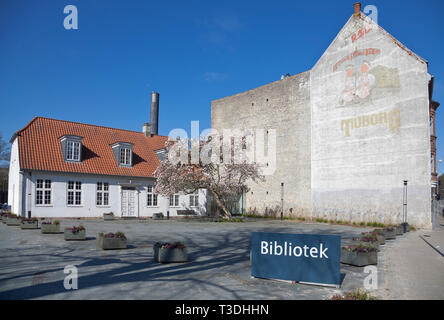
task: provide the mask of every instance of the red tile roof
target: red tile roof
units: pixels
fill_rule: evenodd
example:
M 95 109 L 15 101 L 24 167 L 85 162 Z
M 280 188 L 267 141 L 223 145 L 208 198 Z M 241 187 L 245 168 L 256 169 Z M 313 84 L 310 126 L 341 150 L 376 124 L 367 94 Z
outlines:
M 164 148 L 168 137 L 162 136 L 147 137 L 141 132 L 132 131 L 73 122 L 40 117 L 35 117 L 22 129 L 16 132 L 11 141 L 18 138 L 20 167 L 22 169 L 74 173 L 79 173 L 136 177 L 153 177 L 153 173 L 159 164 L 158 158 L 154 151 Z M 64 160 L 60 138 L 65 135 L 71 135 L 83 137 L 82 144 L 82 163 L 71 163 Z M 128 142 L 133 144 L 133 167 L 122 167 L 118 165 L 111 147 L 115 142 Z

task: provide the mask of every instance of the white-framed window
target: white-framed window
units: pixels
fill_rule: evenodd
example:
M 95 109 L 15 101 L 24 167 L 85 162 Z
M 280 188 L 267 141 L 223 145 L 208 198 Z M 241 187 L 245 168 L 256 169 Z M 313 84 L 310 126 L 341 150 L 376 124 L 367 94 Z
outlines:
M 189 195 L 189 203 L 190 207 L 195 207 L 199 206 L 199 192 L 197 189 L 195 192 Z
M 74 141 L 67 141 L 66 144 L 66 160 L 73 161 L 80 161 L 80 146 L 81 148 L 80 142 Z
M 154 193 L 154 189 L 153 186 L 148 186 L 147 189 L 147 206 L 152 207 L 156 207 L 158 204 L 158 195 Z
M 67 190 L 67 205 L 72 206 L 80 206 L 82 203 L 82 183 L 79 181 L 68 181 Z
M 109 204 L 109 183 L 105 182 L 97 182 L 96 191 L 96 205 L 99 206 L 108 206 Z
M 131 165 L 131 149 L 129 148 L 121 148 L 120 151 L 120 164 L 123 165 Z
M 36 205 L 51 205 L 52 201 L 51 192 L 51 180 L 47 179 L 37 179 L 36 184 Z
M 172 207 L 178 207 L 179 205 L 179 194 L 172 194 L 174 195 L 170 195 L 169 200 L 169 205 Z

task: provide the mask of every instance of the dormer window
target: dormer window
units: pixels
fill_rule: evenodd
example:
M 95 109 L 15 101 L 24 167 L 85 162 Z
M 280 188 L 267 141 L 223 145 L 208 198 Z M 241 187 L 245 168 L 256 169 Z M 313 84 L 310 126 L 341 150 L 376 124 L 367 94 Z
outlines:
M 67 160 L 76 161 L 80 161 L 80 149 L 81 145 L 80 142 L 74 141 L 68 141 L 66 142 L 67 146 L 66 158 Z
M 120 150 L 120 165 L 128 166 L 131 165 L 131 149 L 122 147 Z
M 116 161 L 119 166 L 130 167 L 132 166 L 133 150 L 133 145 L 130 143 L 122 142 L 118 142 L 111 145 Z
M 82 137 L 69 135 L 66 135 L 60 138 L 60 139 L 62 146 L 62 150 L 64 157 L 65 161 L 70 162 L 81 162 Z

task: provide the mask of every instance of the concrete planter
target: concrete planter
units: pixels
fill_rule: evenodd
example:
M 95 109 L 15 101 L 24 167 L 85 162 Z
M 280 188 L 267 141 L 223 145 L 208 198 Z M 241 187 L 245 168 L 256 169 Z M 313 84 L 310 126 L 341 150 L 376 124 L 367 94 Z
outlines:
M 104 217 L 104 221 L 111 221 L 115 220 L 115 216 L 114 215 L 109 213 L 106 213 L 102 216 Z
M 403 232 L 403 227 L 402 225 L 398 225 L 396 226 L 395 227 L 396 231 L 396 235 L 403 235 L 404 231 Z
M 76 233 L 73 233 L 69 228 L 65 228 L 64 233 L 64 239 L 67 241 L 81 241 L 86 240 L 86 230 L 84 229 Z
M 20 226 L 21 224 L 21 220 L 17 218 L 8 218 L 10 217 L 6 218 L 6 224 L 9 226 Z
M 394 227 L 392 231 L 386 230 L 388 229 L 383 229 L 383 235 L 385 239 L 385 240 L 389 240 L 396 239 L 397 232 L 395 228 Z
M 60 224 L 41 224 L 41 233 L 44 234 L 55 234 L 60 233 Z
M 21 224 L 21 229 L 38 229 L 38 221 L 22 221 Z
M 104 250 L 125 249 L 127 248 L 127 239 L 125 238 L 108 238 L 99 234 L 98 241 L 98 247 Z
M 155 244 L 153 248 L 154 252 L 154 260 L 160 263 L 169 263 L 188 262 L 187 248 L 176 248 L 178 247 L 172 248 L 163 248 L 159 245 Z
M 342 263 L 360 267 L 370 265 L 376 265 L 377 263 L 377 252 L 374 251 L 370 252 L 358 252 L 350 251 L 343 249 L 341 249 L 341 257 L 340 262 Z
M 377 234 L 375 235 L 378 241 L 379 246 L 380 245 L 384 245 L 385 243 L 385 237 L 382 235 Z
M 152 215 L 152 219 L 155 220 L 163 220 L 164 218 L 164 217 L 163 213 L 155 213 Z

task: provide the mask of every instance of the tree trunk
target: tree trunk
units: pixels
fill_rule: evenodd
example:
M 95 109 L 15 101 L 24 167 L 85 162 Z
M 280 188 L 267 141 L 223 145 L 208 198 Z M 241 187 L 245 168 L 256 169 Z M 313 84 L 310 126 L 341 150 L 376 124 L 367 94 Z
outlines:
M 222 212 L 227 219 L 230 220 L 231 220 L 232 216 L 228 209 L 225 206 L 219 198 L 219 197 L 216 193 L 212 192 L 213 195 L 215 200 L 216 200 L 217 205 L 222 209 Z

